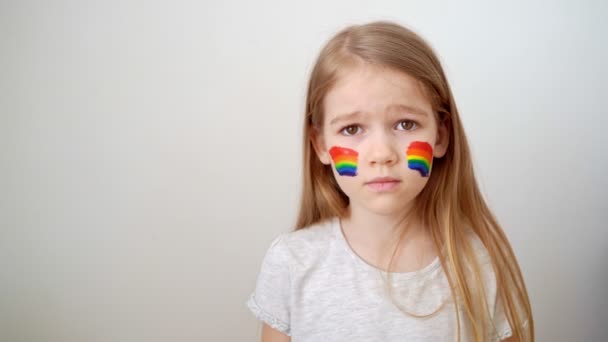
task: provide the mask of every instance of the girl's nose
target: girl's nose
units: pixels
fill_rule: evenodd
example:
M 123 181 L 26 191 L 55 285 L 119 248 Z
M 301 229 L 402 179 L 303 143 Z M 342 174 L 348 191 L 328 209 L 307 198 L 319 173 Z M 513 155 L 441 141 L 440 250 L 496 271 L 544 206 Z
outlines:
M 374 166 L 383 165 L 392 165 L 397 163 L 399 159 L 399 156 L 390 140 L 386 137 L 379 137 L 373 141 L 371 141 L 371 145 L 368 151 L 368 158 L 370 165 Z

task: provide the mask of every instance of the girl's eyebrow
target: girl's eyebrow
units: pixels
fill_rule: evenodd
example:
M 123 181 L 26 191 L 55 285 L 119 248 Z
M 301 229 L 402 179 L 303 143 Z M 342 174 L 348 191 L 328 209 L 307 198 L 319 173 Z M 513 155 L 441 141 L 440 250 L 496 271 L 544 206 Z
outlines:
M 362 116 L 362 112 L 360 111 L 356 111 L 351 113 L 347 114 L 338 115 L 331 120 L 329 124 L 334 125 L 340 122 L 345 121 L 351 121 L 356 119 Z
M 402 104 L 392 104 L 385 107 L 385 112 L 398 111 L 405 111 L 412 114 L 420 116 L 427 117 L 428 116 L 428 112 L 418 107 Z M 350 113 L 338 115 L 331 119 L 329 125 L 334 125 L 337 123 L 344 121 L 349 121 L 362 117 L 363 112 L 359 111 L 355 111 Z
M 402 104 L 394 104 L 387 106 L 385 110 L 388 112 L 392 110 L 403 111 L 413 114 L 426 117 L 427 116 L 429 116 L 428 112 L 424 110 L 421 108 L 415 106 Z

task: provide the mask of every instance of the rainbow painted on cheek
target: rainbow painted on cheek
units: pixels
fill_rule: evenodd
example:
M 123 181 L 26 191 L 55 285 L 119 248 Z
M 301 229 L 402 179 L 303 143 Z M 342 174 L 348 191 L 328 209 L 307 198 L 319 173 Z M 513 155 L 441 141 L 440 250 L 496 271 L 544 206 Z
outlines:
M 419 171 L 422 177 L 428 177 L 431 170 L 432 163 L 433 159 L 433 150 L 430 144 L 425 142 L 415 141 L 410 144 L 407 150 L 406 154 L 407 156 L 408 166 L 410 169 Z
M 357 175 L 357 166 L 358 152 L 354 150 L 337 146 L 333 146 L 329 151 L 330 154 L 334 162 L 337 171 L 339 175 L 344 176 L 348 176 L 352 177 Z

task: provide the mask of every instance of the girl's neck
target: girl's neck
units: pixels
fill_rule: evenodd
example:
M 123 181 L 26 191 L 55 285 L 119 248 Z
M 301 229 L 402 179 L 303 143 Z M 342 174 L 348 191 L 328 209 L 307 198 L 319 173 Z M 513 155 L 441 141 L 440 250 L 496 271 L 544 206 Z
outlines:
M 404 220 L 404 212 L 393 215 L 383 215 L 374 213 L 364 209 L 349 205 L 346 214 L 341 221 L 344 232 L 351 240 L 366 241 L 368 245 L 376 249 L 383 250 L 394 247 L 400 237 L 401 233 L 405 230 L 403 244 L 421 234 L 423 230 L 417 218 L 411 216 Z
M 386 270 L 390 262 L 393 251 L 397 250 L 394 271 L 405 272 L 421 269 L 425 265 L 431 262 L 433 258 L 437 255 L 429 235 L 417 218 L 413 217 L 409 220 L 403 220 L 403 214 L 395 215 L 378 215 L 361 208 L 349 206 L 345 216 L 341 220 L 341 228 L 348 243 L 357 254 L 369 263 L 379 268 Z M 399 239 L 403 232 L 403 240 Z

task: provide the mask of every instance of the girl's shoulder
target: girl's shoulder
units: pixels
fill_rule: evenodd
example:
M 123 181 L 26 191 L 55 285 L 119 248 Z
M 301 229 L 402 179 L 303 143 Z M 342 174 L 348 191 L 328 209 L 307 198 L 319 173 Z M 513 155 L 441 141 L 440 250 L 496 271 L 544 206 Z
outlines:
M 332 245 L 336 240 L 336 234 L 339 228 L 339 221 L 335 218 L 331 218 L 324 221 L 294 231 L 283 233 L 274 238 L 269 247 L 265 259 L 275 259 L 290 266 L 304 266 L 318 261 L 323 255 L 329 251 Z
M 466 235 L 472 249 L 477 259 L 480 264 L 486 264 L 491 262 L 490 255 L 486 247 L 481 239 L 474 230 L 467 226 L 466 230 Z
M 315 245 L 330 243 L 335 236 L 337 228 L 339 227 L 339 223 L 338 219 L 334 217 L 322 221 L 300 229 L 282 234 L 282 237 L 286 242 L 295 247 L 300 246 L 305 247 L 310 247 L 309 245 Z

